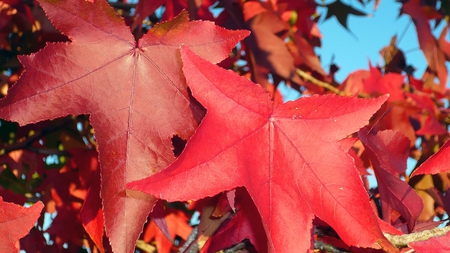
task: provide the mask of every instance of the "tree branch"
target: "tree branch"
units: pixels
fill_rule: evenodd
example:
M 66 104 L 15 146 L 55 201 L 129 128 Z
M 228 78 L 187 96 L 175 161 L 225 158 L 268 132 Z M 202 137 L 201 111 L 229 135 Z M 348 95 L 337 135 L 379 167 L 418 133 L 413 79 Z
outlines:
M 342 251 L 335 247 L 336 246 L 331 245 L 319 240 L 314 242 L 314 249 L 325 250 L 326 252 L 335 253 L 345 253 L 348 251 Z
M 422 231 L 408 234 L 400 235 L 393 235 L 385 233 L 384 234 L 385 236 L 394 246 L 399 247 L 404 247 L 408 246 L 409 243 L 428 240 L 429 239 L 433 237 L 443 236 L 444 235 L 448 232 L 450 231 L 450 226 L 445 226 L 447 227 L 440 228 L 436 228 L 429 230 Z
M 41 149 L 31 148 L 31 145 L 36 141 L 37 141 L 43 137 L 53 132 L 63 128 L 69 124 L 73 122 L 74 118 L 72 117 L 66 117 L 60 122 L 42 129 L 41 131 L 37 132 L 33 135 L 28 137 L 21 141 L 13 143 L 14 144 L 7 145 L 0 149 L 0 155 L 3 155 L 11 152 L 16 150 L 27 149 L 37 153 L 42 153 L 43 151 L 46 155 L 48 152 L 48 150 Z M 54 150 L 51 154 L 55 154 L 56 150 Z M 65 156 L 69 153 L 64 153 Z
M 121 2 L 116 2 L 108 1 L 108 3 L 111 7 L 119 9 L 123 9 L 128 11 L 131 10 L 131 9 L 136 7 L 136 4 L 133 4 Z
M 312 83 L 318 86 L 326 89 L 336 94 L 340 95 L 344 95 L 346 94 L 330 84 L 317 79 L 311 75 L 302 70 L 297 68 L 296 71 L 296 72 L 299 76 Z

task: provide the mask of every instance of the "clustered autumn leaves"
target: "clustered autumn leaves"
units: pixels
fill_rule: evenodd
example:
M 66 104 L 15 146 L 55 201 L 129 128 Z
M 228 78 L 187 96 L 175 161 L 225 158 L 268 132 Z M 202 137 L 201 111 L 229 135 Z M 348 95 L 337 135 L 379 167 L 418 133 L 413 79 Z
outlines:
M 133 252 L 136 246 L 143 251 L 176 252 L 187 240 L 184 250 L 214 252 L 238 244 L 250 251 L 267 252 L 303 252 L 322 245 L 352 252 L 405 251 L 412 248 L 418 252 L 442 252 L 449 250 L 448 235 L 398 246 L 386 239 L 387 234 L 402 235 L 434 228 L 450 208 L 447 171 L 448 151 L 448 111 L 443 101 L 448 101 L 446 60 L 450 57 L 445 29 L 438 40 L 433 37 L 429 21 L 443 22 L 450 12 L 448 5 L 434 2 L 405 1 L 400 12 L 411 17 L 417 30 L 419 43 L 429 65 L 421 79 L 414 79 L 394 36 L 390 45 L 380 50 L 387 64 L 353 72 L 341 85 L 334 80 L 335 65 L 325 72 L 313 49 L 320 45 L 321 35 L 317 25 L 317 4 L 313 1 L 190 1 L 156 0 L 137 3 L 75 0 L 67 1 L 28 1 L 0 1 L 0 26 L 3 73 L 0 106 L 2 149 L 0 159 L 3 165 L 0 179 L 2 214 L 1 232 L 5 251 L 17 252 L 19 247 L 27 252 L 77 252 L 83 247 L 95 252 Z M 327 18 L 334 16 L 346 28 L 347 15 L 365 15 L 339 0 L 328 5 Z M 285 103 L 277 87 L 283 81 L 303 94 L 301 99 Z M 194 211 L 201 213 L 200 225 L 194 231 L 188 223 Z M 412 176 L 405 173 L 407 157 L 418 161 Z M 376 176 L 378 187 L 370 189 L 367 178 L 369 168 Z M 213 15 L 210 8 L 223 8 L 219 15 Z M 46 217 L 41 212 L 53 217 L 50 226 Z

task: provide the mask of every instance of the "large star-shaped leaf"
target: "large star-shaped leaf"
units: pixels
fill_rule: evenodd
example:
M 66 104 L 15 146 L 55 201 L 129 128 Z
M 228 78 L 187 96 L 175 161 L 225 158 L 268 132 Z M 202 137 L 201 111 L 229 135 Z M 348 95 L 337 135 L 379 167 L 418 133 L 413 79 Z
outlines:
M 185 45 L 212 62 L 217 62 L 225 58 L 238 41 L 249 34 L 244 31 L 228 31 L 209 22 L 188 22 L 187 13 L 183 12 L 171 21 L 156 25 L 137 42 L 122 19 L 104 0 L 93 3 L 81 0 L 41 0 L 41 4 L 49 18 L 56 27 L 70 38 L 71 42 L 50 44 L 34 55 L 19 57 L 26 70 L 20 79 L 0 103 L 0 117 L 18 122 L 22 125 L 73 114 L 90 114 L 99 148 L 99 155 L 102 171 L 102 195 L 106 231 L 115 252 L 133 252 L 136 240 L 146 219 L 154 204 L 154 198 L 146 196 L 129 196 L 125 189 L 125 183 L 148 176 L 166 166 L 175 159 L 172 152 L 171 137 L 176 134 L 186 139 L 192 134 L 200 117 L 199 113 L 191 103 L 182 73 L 178 50 L 181 45 Z
M 312 219 L 317 216 L 332 226 L 346 243 L 363 247 L 384 246 L 388 250 L 396 251 L 383 236 L 378 226 L 378 221 L 369 204 L 369 200 L 352 159 L 341 146 L 339 141 L 368 123 L 369 117 L 385 102 L 386 97 L 371 100 L 332 96 L 316 96 L 304 98 L 275 107 L 264 90 L 250 81 L 231 72 L 217 67 L 195 55 L 188 49 L 182 47 L 183 70 L 193 94 L 207 109 L 207 114 L 179 158 L 166 169 L 146 179 L 130 183 L 128 187 L 170 200 L 181 200 L 198 199 L 240 186 L 246 187 L 260 214 L 269 239 L 270 252 L 304 252 L 311 248 Z

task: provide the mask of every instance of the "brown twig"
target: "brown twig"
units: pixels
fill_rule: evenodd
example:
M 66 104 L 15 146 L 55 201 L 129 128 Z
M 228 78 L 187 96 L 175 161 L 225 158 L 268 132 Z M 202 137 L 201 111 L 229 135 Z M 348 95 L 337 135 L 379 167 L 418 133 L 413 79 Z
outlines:
M 136 7 L 136 4 L 133 4 L 121 2 L 116 2 L 108 1 L 108 3 L 111 7 L 119 9 L 121 9 L 125 10 L 130 11 L 131 9 Z
M 64 150 L 60 150 L 48 148 L 44 148 L 28 147 L 27 150 L 31 151 L 38 154 L 49 155 L 57 155 L 70 156 L 70 154 L 68 151 Z
M 180 253 L 195 253 L 199 252 L 198 245 L 196 242 L 197 241 L 198 231 L 198 226 L 197 226 L 192 229 L 191 233 L 188 237 L 184 244 L 179 250 Z
M 334 253 L 345 253 L 348 251 L 342 251 L 337 248 L 334 246 L 330 244 L 328 244 L 322 241 L 315 241 L 314 244 L 314 249 L 323 250 L 327 252 Z
M 326 89 L 336 94 L 340 95 L 344 95 L 346 94 L 330 84 L 317 79 L 308 73 L 302 70 L 297 68 L 296 71 L 297 74 L 304 79 L 318 86 Z
M 53 132 L 63 128 L 74 121 L 73 117 L 66 117 L 60 122 L 42 129 L 41 131 L 37 132 L 33 135 L 28 137 L 23 140 L 3 147 L 0 151 L 0 155 L 6 154 L 16 150 L 27 149 L 37 153 L 42 153 L 46 154 L 50 151 L 48 150 L 32 148 L 31 145 L 36 141 Z M 57 151 L 58 154 L 60 154 L 63 151 Z M 65 151 L 63 155 L 69 155 Z M 55 151 L 50 154 L 56 154 L 56 149 Z
M 418 232 L 408 234 L 400 235 L 393 235 L 385 233 L 384 234 L 385 236 L 394 246 L 399 247 L 404 247 L 408 246 L 409 243 L 428 240 L 429 239 L 433 237 L 443 236 L 444 235 L 448 232 L 450 231 L 450 226 L 445 226 L 447 227 L 439 228 L 440 227 L 429 230 L 426 230 Z

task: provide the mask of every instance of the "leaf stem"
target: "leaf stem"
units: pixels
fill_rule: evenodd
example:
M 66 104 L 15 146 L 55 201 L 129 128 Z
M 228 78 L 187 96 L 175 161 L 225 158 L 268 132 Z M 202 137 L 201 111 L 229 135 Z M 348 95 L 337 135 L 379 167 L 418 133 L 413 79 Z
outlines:
M 314 249 L 323 250 L 327 252 L 334 253 L 344 253 L 348 251 L 342 251 L 337 248 L 334 246 L 330 244 L 328 244 L 322 241 L 315 241 L 314 244 Z
M 395 46 L 398 46 L 399 42 L 400 43 L 407 31 L 412 22 L 412 19 L 409 19 L 409 21 L 406 26 L 399 38 L 399 39 L 396 44 L 398 44 Z

